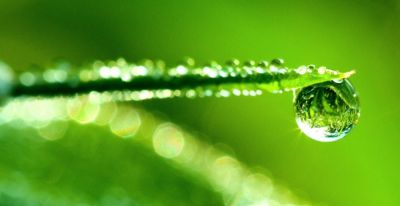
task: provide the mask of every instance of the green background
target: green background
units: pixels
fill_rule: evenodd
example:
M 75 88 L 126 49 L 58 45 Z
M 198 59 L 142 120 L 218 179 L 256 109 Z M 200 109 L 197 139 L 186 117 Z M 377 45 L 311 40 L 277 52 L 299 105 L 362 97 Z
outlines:
M 267 169 L 274 179 L 284 184 L 300 196 L 311 201 L 331 205 L 400 205 L 399 177 L 400 159 L 398 123 L 400 112 L 399 102 L 400 18 L 400 2 L 393 0 L 375 1 L 347 0 L 263 1 L 228 0 L 178 1 L 129 1 L 31 0 L 9 1 L 0 1 L 0 58 L 17 70 L 22 70 L 33 63 L 43 65 L 60 56 L 77 64 L 98 59 L 112 59 L 123 57 L 131 61 L 137 61 L 145 58 L 165 60 L 170 66 L 187 56 L 192 56 L 200 64 L 212 60 L 223 62 L 232 58 L 261 60 L 282 57 L 289 67 L 310 64 L 322 65 L 341 71 L 354 69 L 358 72 L 350 79 L 359 93 L 362 109 L 359 125 L 347 136 L 338 142 L 328 143 L 315 142 L 301 134 L 295 123 L 291 93 L 281 95 L 267 94 L 257 97 L 247 97 L 155 100 L 141 102 L 140 105 L 192 131 L 200 132 L 209 143 L 224 143 L 233 150 L 237 158 L 251 167 L 261 167 Z M 12 160 L 21 149 L 15 141 L 29 134 L 2 127 L 1 168 L 13 167 Z M 148 157 L 148 167 L 156 169 L 155 176 L 170 174 L 175 177 L 180 177 L 168 165 L 154 157 Z M 179 192 L 194 186 L 185 180 L 169 180 L 168 184 L 177 191 L 168 201 L 179 201 Z M 210 205 L 207 193 L 199 186 L 199 205 Z M 95 132 L 88 127 L 82 126 L 73 130 L 93 135 L 109 134 L 105 131 Z M 161 192 L 150 187 L 142 193 Z M 38 173 L 46 169 L 31 166 Z M 100 187 L 104 182 L 91 183 Z M 110 158 L 119 156 L 111 152 Z M 101 174 L 104 180 L 109 176 Z M 2 173 L 3 179 L 8 174 Z

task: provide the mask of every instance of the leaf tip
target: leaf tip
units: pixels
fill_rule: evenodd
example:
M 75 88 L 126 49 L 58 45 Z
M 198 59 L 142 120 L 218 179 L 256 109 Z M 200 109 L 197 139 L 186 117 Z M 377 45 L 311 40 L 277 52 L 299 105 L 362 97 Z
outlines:
M 352 70 L 344 73 L 343 74 L 343 78 L 348 78 L 357 72 L 354 70 Z

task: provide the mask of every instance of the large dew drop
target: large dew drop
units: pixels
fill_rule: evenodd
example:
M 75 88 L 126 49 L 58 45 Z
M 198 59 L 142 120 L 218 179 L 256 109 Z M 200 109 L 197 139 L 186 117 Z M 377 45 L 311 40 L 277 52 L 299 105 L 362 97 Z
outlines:
M 317 84 L 306 87 L 300 90 L 297 94 L 294 104 L 296 116 L 296 121 L 301 131 L 311 138 L 318 141 L 325 142 L 330 142 L 338 140 L 345 136 L 354 126 L 358 121 L 360 115 L 359 100 L 357 95 L 353 87 L 347 79 L 342 80 L 332 81 Z

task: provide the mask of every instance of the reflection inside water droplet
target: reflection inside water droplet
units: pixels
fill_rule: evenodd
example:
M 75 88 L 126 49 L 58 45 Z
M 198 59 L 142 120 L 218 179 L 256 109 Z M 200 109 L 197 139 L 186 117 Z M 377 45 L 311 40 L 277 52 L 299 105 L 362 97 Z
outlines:
M 344 81 L 330 81 L 309 86 L 302 89 L 297 93 L 294 104 L 296 115 L 296 121 L 301 131 L 311 138 L 318 141 L 325 142 L 335 141 L 345 136 L 354 126 L 358 121 L 360 115 L 359 100 L 357 95 L 353 87 L 347 79 L 342 80 Z

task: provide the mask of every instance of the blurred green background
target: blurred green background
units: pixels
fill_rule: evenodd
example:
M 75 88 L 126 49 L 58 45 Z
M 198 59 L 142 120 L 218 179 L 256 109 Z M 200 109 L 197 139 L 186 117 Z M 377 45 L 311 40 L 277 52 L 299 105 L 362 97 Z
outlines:
M 257 97 L 247 97 L 155 100 L 140 102 L 140 106 L 190 130 L 201 133 L 204 140 L 213 144 L 222 143 L 230 147 L 237 158 L 251 167 L 265 168 L 275 180 L 285 185 L 300 196 L 313 202 L 331 205 L 400 205 L 399 178 L 400 160 L 398 123 L 400 112 L 399 101 L 400 19 L 400 1 L 392 0 L 371 1 L 352 0 L 318 1 L 313 0 L 297 1 L 292 0 L 256 1 L 234 0 L 172 1 L 138 1 L 116 0 L 112 1 L 44 0 L 22 0 L 18 1 L 2 0 L 0 4 L 0 58 L 17 70 L 22 70 L 32 64 L 45 65 L 59 56 L 77 64 L 98 59 L 106 60 L 123 57 L 131 61 L 137 61 L 145 58 L 165 60 L 170 66 L 187 56 L 194 57 L 199 64 L 212 60 L 223 62 L 231 58 L 261 60 L 282 57 L 290 68 L 305 64 L 325 65 L 329 68 L 345 71 L 354 69 L 358 72 L 351 79 L 360 96 L 362 111 L 359 125 L 347 136 L 338 142 L 322 143 L 311 140 L 300 133 L 295 124 L 291 93 L 280 95 L 267 94 Z M 13 166 L 10 162 L 21 150 L 18 144 L 28 144 L 21 139 L 30 133 L 2 127 L 0 165 L 4 168 Z M 181 178 L 179 174 L 156 157 L 149 157 L 149 167 L 156 171 L 155 176 L 168 175 Z M 176 191 L 165 204 L 171 203 L 175 199 L 186 198 L 179 193 L 193 186 L 189 177 L 175 185 L 173 178 L 169 183 Z M 218 197 L 209 199 L 208 191 L 203 191 L 203 186 L 196 186 L 201 200 L 197 205 L 207 205 L 218 204 Z M 107 134 L 107 131 L 97 131 L 85 126 L 74 128 L 73 137 L 88 133 L 93 136 Z M 9 204 L 20 205 L 10 197 Z M 136 155 L 147 154 L 137 148 Z M 107 179 L 107 173 L 103 173 L 101 179 Z M 113 153 L 110 160 L 119 156 Z M 152 189 L 144 189 L 148 195 Z

